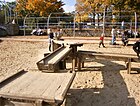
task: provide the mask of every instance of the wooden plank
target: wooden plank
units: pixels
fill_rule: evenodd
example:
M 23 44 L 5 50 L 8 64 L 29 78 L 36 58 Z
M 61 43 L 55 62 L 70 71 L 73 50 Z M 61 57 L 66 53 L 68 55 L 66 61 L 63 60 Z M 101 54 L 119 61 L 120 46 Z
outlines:
M 64 47 L 65 46 L 62 46 L 60 47 L 54 51 L 52 52 L 54 53 L 51 53 L 46 56 L 42 59 L 37 62 L 36 64 L 37 64 L 43 61 L 45 63 L 43 64 L 48 64 L 48 60 L 50 60 L 53 56 L 54 55 L 58 52 L 62 50 Z
M 106 52 L 100 52 L 92 51 L 82 50 L 78 50 L 79 53 L 83 53 L 86 54 L 90 53 L 90 54 L 94 53 L 99 54 L 104 54 L 117 55 L 130 56 L 137 57 L 137 55 L 135 54 L 128 54 L 124 53 L 126 54 L 122 53 L 124 54 L 120 53 L 116 53 Z
M 78 51 L 78 53 L 82 55 L 84 57 L 90 57 L 94 58 L 99 59 L 109 59 L 114 60 L 127 61 L 128 57 L 129 58 L 137 59 L 137 56 L 133 55 L 130 55 L 118 54 L 104 53 L 99 53 L 88 51 L 90 52 L 86 51 L 87 52 L 81 51 L 83 52 Z M 94 56 L 95 57 L 93 57 L 93 56 Z
M 90 58 L 99 59 L 103 59 L 112 60 L 123 61 L 128 62 L 127 65 L 127 73 L 130 74 L 131 72 L 131 62 L 140 62 L 140 61 L 137 57 L 136 55 L 122 54 L 118 54 L 114 53 L 116 54 L 112 53 L 99 53 L 88 51 L 90 52 L 86 51 L 78 51 L 78 54 L 81 55 L 82 61 L 83 63 L 87 58 L 92 59 Z
M 13 87 L 17 87 L 17 85 L 15 84 L 20 83 L 24 80 L 22 79 L 27 79 L 28 78 L 28 74 L 30 73 L 25 73 L 25 74 L 21 76 L 16 78 L 17 80 L 17 82 L 13 81 L 16 79 L 13 79 L 7 82 L 10 82 L 10 84 L 8 83 L 3 87 L 1 88 L 0 92 L 1 94 L 1 91 L 5 92 L 9 92 L 11 88 L 12 90 Z
M 53 75 L 45 75 L 45 73 L 38 73 L 39 75 L 37 76 L 40 76 L 36 78 L 35 81 L 33 81 L 30 85 L 23 89 L 22 90 L 20 93 L 22 95 L 26 95 L 26 94 L 38 97 L 41 97 L 42 92 L 44 92 L 44 90 L 48 87 L 50 83 L 47 81 L 51 79 L 52 76 L 53 78 Z
M 66 76 L 65 77 L 61 84 L 61 86 L 59 88 L 59 90 L 58 88 L 55 94 L 55 100 L 63 100 L 66 95 L 67 92 L 70 87 L 70 86 L 72 83 L 75 77 L 76 73 L 71 73 L 73 74 L 69 74 Z
M 69 48 L 69 46 L 65 47 L 63 46 L 59 48 L 52 53 L 48 55 L 44 58 L 42 59 L 38 62 L 37 61 L 37 65 L 39 69 L 40 70 L 44 70 L 44 72 L 53 72 L 59 70 L 59 68 L 58 64 L 61 60 L 66 58 L 70 53 L 72 49 L 73 48 Z M 49 70 L 46 70 L 47 69 Z
M 54 95 L 56 91 L 61 85 L 60 85 L 63 79 L 64 75 L 60 75 L 62 76 L 54 76 L 56 77 L 52 80 L 50 85 L 42 95 L 43 97 L 44 98 L 51 101 L 52 100 L 54 100 L 55 102 L 55 96 Z M 49 95 L 49 96 L 48 97 L 48 95 Z M 52 101 L 52 102 L 53 102 L 54 101 Z
M 68 53 L 69 54 L 71 50 L 71 48 L 67 47 L 66 48 L 62 50 L 56 54 L 50 59 L 52 60 L 49 60 L 48 64 L 55 64 L 59 62 L 61 59 L 62 61 L 62 58 L 66 57 Z
M 8 84 L 2 87 L 2 89 L 0 89 L 0 96 L 9 100 L 11 99 L 18 100 L 25 100 L 31 101 L 42 100 L 49 103 L 55 104 L 59 101 L 59 103 L 63 101 L 67 91 L 69 88 L 74 78 L 74 75 L 71 73 L 50 73 L 32 72 L 28 72 L 28 75 L 26 72 L 25 76 L 21 76 L 20 82 L 25 84 L 20 84 L 19 81 L 19 79 L 16 79 L 11 82 Z M 56 100 L 59 97 L 62 97 L 58 99 L 60 100 Z M 19 84 L 20 87 L 19 88 L 17 84 Z M 57 98 L 55 98 L 56 94 L 57 94 Z M 55 92 L 59 91 L 59 93 L 57 93 Z M 9 86 L 8 88 L 6 87 Z M 38 104 L 39 105 L 41 102 Z M 28 82 L 29 80 L 29 84 Z M 10 90 L 9 88 L 10 86 Z M 32 77 L 29 77 L 30 76 Z M 14 83 L 16 84 L 13 84 Z
M 55 96 L 58 89 L 60 89 L 60 87 L 62 87 L 64 84 L 62 84 L 63 81 L 66 80 L 65 78 L 66 76 L 67 80 L 69 80 L 71 82 L 71 77 L 73 76 L 70 73 L 65 73 L 65 74 L 64 73 L 63 74 L 61 73 L 61 74 L 59 74 L 59 76 L 57 76 L 54 78 L 55 80 L 51 83 L 51 85 L 46 89 L 46 91 L 43 93 L 43 97 L 46 98 L 50 100 L 50 99 L 54 99 L 55 100 Z M 60 99 L 60 101 L 63 101 L 63 98 L 62 99 Z M 68 90 L 68 88 L 65 88 L 65 86 L 64 87 L 65 89 Z M 69 83 L 65 83 L 68 84 L 70 86 Z M 68 76 L 70 76 L 69 78 Z M 49 95 L 49 97 L 47 95 Z M 70 75 L 69 75 L 70 74 Z
M 57 57 L 60 53 L 61 55 L 61 53 L 65 48 L 66 47 L 62 47 L 60 48 L 59 48 L 52 53 L 50 54 L 52 55 L 48 55 L 44 60 L 44 64 L 48 64 L 50 60 L 51 61 L 53 59 L 57 58 L 55 57 L 59 58 Z
M 54 72 L 58 70 L 59 70 L 59 64 L 58 63 L 62 60 L 66 58 L 71 52 L 72 49 L 68 47 L 66 47 L 66 48 L 62 50 L 62 51 L 55 55 L 54 56 L 53 58 L 48 61 L 48 70 Z
M 87 58 L 88 56 L 88 58 L 101 59 L 114 60 L 123 61 L 127 61 L 129 57 L 123 56 L 123 57 L 119 55 L 120 56 L 115 56 L 107 54 L 98 54 L 94 53 L 90 54 L 84 54 L 80 53 L 80 56 L 81 54 L 83 58 Z
M 12 93 L 16 95 L 16 94 L 19 95 L 19 94 L 22 90 L 23 89 L 28 86 L 34 81 L 36 80 L 36 79 L 39 75 L 39 74 L 35 72 L 29 72 L 27 73 L 26 73 L 22 76 L 17 79 L 6 85 L 2 88 L 1 87 L 0 94 L 1 92 L 1 91 L 7 93 Z M 32 75 L 30 74 L 32 73 Z
M 6 85 L 6 84 L 10 82 L 16 78 L 20 77 L 21 76 L 27 72 L 23 70 L 17 72 L 13 74 L 12 74 L 7 77 L 4 77 L 6 78 L 1 81 L 0 82 L 0 88 L 1 88 Z
M 6 106 L 35 106 L 33 103 L 27 103 L 19 102 L 11 101 L 10 100 L 10 105 L 9 105 L 8 101 L 9 102 L 8 100 L 5 100 L 5 103 L 6 101 L 8 105 L 3 105 Z

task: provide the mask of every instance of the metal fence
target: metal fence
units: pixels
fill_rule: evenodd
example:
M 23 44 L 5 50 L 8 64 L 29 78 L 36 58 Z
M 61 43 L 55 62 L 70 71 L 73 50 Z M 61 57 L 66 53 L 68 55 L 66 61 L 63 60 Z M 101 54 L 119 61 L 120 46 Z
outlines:
M 73 16 L 67 16 L 69 17 L 63 16 L 64 17 L 57 16 L 55 17 L 50 15 L 49 17 L 25 17 L 24 19 L 24 23 L 20 26 L 20 30 L 24 30 L 24 35 L 28 35 L 33 29 L 38 28 L 42 29 L 45 31 L 47 31 L 48 28 L 52 26 L 57 26 L 63 29 L 63 35 L 66 36 L 100 36 L 103 31 L 103 27 L 105 27 L 105 31 L 104 31 L 106 36 L 110 36 L 112 34 L 110 34 L 112 27 L 112 26 L 116 26 L 119 31 L 121 28 L 122 21 L 116 21 L 112 21 L 115 19 L 111 16 L 107 15 L 105 17 L 105 22 L 103 22 L 103 16 L 99 16 L 99 18 L 95 17 L 94 19 L 91 17 L 86 17 L 86 20 L 82 20 L 83 17 L 77 17 L 75 13 Z M 138 33 L 140 30 L 140 24 L 139 19 L 140 21 L 140 17 L 138 14 L 136 17 L 134 13 L 130 15 L 122 15 L 121 17 L 117 16 L 114 18 L 121 18 L 121 20 L 125 19 L 124 20 L 124 28 L 128 30 L 132 30 L 130 31 L 134 33 L 137 31 Z M 80 22 L 76 22 L 77 18 L 80 18 Z

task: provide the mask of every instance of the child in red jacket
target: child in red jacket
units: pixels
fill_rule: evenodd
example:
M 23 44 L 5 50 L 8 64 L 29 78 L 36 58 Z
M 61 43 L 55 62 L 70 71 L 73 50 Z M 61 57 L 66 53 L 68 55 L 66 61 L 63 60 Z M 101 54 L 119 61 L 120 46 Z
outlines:
M 99 47 L 100 48 L 101 44 L 104 48 L 105 47 L 104 44 L 104 38 L 105 34 L 103 33 L 102 33 L 100 38 Z

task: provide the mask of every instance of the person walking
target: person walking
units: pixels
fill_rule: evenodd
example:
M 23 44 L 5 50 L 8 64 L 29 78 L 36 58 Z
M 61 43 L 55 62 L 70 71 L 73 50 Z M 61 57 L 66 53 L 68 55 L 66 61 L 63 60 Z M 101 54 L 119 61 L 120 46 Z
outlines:
M 52 46 L 54 35 L 54 34 L 50 28 L 49 33 L 49 45 L 48 43 L 49 47 L 49 51 L 51 52 L 52 50 Z
M 104 48 L 105 47 L 104 44 L 104 38 L 105 34 L 103 32 L 100 37 L 99 48 L 100 48 L 101 44 Z

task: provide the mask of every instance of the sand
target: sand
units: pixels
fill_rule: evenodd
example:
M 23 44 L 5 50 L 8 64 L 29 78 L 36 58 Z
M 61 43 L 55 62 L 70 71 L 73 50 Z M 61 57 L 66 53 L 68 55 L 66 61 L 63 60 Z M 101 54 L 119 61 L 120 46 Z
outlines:
M 65 102 L 66 106 L 140 106 L 140 63 L 132 63 L 132 73 L 127 75 L 127 71 L 125 67 L 125 62 L 121 61 L 96 60 L 96 61 L 85 63 L 85 68 L 84 68 L 80 71 L 76 73 L 76 76 L 72 84 Z M 23 69 L 31 71 L 29 69 L 36 66 L 35 62 L 36 63 L 42 57 L 45 52 L 48 52 L 48 47 L 47 42 L 35 42 L 13 41 L 5 40 L 0 42 L 0 80 L 2 80 L 14 73 Z M 133 54 L 135 55 L 134 51 L 132 50 L 132 46 L 124 47 L 121 45 L 112 46 L 114 45 L 105 44 L 106 48 L 100 48 L 99 49 L 98 44 L 85 44 L 77 49 L 82 50 L 90 50 L 100 52 L 122 53 Z

